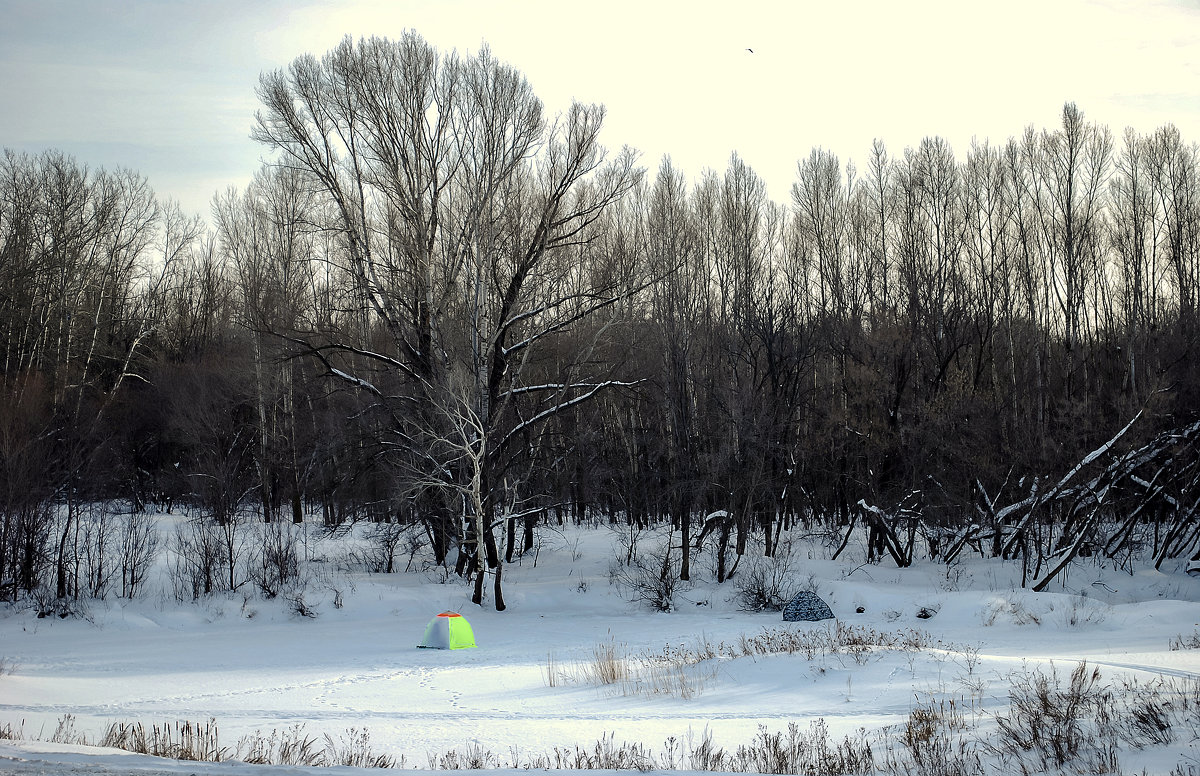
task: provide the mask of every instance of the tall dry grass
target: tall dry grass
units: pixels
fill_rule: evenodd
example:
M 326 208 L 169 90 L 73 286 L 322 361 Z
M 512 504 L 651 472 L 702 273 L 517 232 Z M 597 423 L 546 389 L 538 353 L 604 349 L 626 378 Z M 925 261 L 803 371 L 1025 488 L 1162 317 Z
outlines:
M 1129 772 L 1120 761 L 1128 752 L 1195 744 L 1200 738 L 1200 678 L 1162 677 L 1147 682 L 1128 679 L 1107 683 L 1097 668 L 1080 662 L 1064 675 L 1053 666 L 1017 672 L 1009 676 L 1008 707 L 992 713 L 963 698 L 935 697 L 914 704 L 903 724 L 834 737 L 822 719 L 791 723 L 781 731 L 761 728 L 752 740 L 732 748 L 717 746 L 709 730 L 667 740 L 659 751 L 641 742 L 620 742 L 609 732 L 591 745 L 557 746 L 539 753 L 521 754 L 515 747 L 504 757 L 476 743 L 439 753 L 426 753 L 430 770 L 522 769 L 527 770 L 678 770 L 737 773 L 781 773 L 817 776 L 977 776 L 999 773 L 1031 774 L 1044 773 L 1108 774 Z M 232 759 L 262 765 L 404 768 L 408 758 L 378 751 L 366 730 L 351 728 L 340 736 L 309 736 L 300 724 L 287 730 L 244 737 L 232 753 L 220 745 L 215 720 L 202 724 L 184 722 L 148 728 L 139 723 L 113 723 L 97 744 L 163 757 L 212 762 Z M 61 717 L 50 740 L 85 745 L 92 743 L 77 730 L 73 715 Z M 715 646 L 702 641 L 697 648 L 663 650 L 676 663 L 717 652 Z M 631 660 L 616 644 L 596 651 L 598 662 Z M 22 739 L 24 731 L 0 726 L 0 739 Z M 897 636 L 897 644 L 925 645 L 924 636 Z M 1200 776 L 1179 766 L 1169 776 Z M 859 630 L 850 641 L 878 641 Z M 622 669 L 605 666 L 604 676 L 620 677 Z

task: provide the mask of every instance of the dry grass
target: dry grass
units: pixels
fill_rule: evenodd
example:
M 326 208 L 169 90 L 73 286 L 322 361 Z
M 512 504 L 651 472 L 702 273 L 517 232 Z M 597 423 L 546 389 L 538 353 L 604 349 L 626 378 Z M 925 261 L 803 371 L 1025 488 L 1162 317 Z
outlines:
M 549 652 L 547 656 L 547 662 L 545 668 L 545 679 L 547 686 L 552 687 L 560 686 L 563 678 L 563 668 L 553 652 Z
M 391 768 L 404 767 L 405 759 L 374 751 L 368 729 L 350 728 L 337 737 L 325 733 L 322 745 L 318 745 L 317 738 L 306 734 L 303 725 L 298 724 L 284 731 L 273 730 L 268 737 L 258 733 L 244 737 L 238 743 L 235 759 L 252 764 L 314 767 L 339 766 L 362 768 Z
M 86 741 L 82 735 L 76 731 L 74 714 L 65 714 L 58 719 L 55 731 L 51 736 L 50 741 L 54 743 L 79 744 L 86 745 Z
M 24 737 L 23 724 L 15 729 L 11 723 L 5 723 L 0 726 L 0 740 L 22 740 Z
M 904 724 L 833 738 L 823 720 L 773 731 L 762 727 L 752 740 L 731 750 L 716 746 L 709 731 L 667 740 L 658 752 L 639 742 L 619 742 L 609 733 L 590 746 L 557 747 L 525 756 L 514 747 L 505 758 L 475 743 L 448 752 L 426 754 L 429 770 L 521 769 L 526 770 L 680 770 L 738 773 L 781 773 L 814 776 L 977 776 L 994 773 L 1123 773 L 1119 757 L 1124 751 L 1176 745 L 1200 739 L 1200 679 L 1162 678 L 1149 682 L 1130 680 L 1106 684 L 1098 670 L 1080 662 L 1065 678 L 1053 668 L 1010 675 L 1009 708 L 994 716 L 962 698 L 936 697 L 913 706 Z M 366 730 L 351 728 L 339 737 L 306 735 L 302 726 L 242 738 L 233 756 L 218 744 L 216 722 L 204 724 L 182 723 L 148 729 L 138 723 L 112 724 L 100 744 L 163 757 L 213 762 L 230 758 L 262 765 L 405 768 L 407 759 L 375 751 Z M 677 647 L 632 660 L 614 643 L 594 652 L 598 662 L 633 662 L 634 674 L 647 669 L 638 659 L 675 668 L 721 655 L 719 647 L 702 641 L 692 648 Z M 893 648 L 926 648 L 928 636 L 911 630 L 879 639 L 880 634 L 860 629 L 844 631 L 838 645 L 883 642 Z M 76 730 L 73 716 L 64 714 L 53 733 L 52 741 L 88 745 L 89 741 Z M 666 679 L 652 680 L 643 675 L 637 681 L 670 685 L 663 691 L 679 696 L 688 691 Z M 0 726 L 0 738 L 22 738 L 22 731 Z M 610 667 L 595 670 L 609 676 L 621 675 Z M 1171 776 L 1200 776 L 1176 769 Z M 616 687 L 634 680 L 616 679 Z M 763 643 L 778 643 L 772 634 Z M 643 685 L 637 692 L 654 692 Z
M 983 625 L 989 627 L 995 625 L 997 621 L 1006 620 L 1017 625 L 1041 625 L 1042 619 L 1034 612 L 1027 608 L 1024 602 L 1016 598 L 1007 598 L 1000 600 L 994 600 L 989 606 L 987 611 L 983 616 Z
M 629 679 L 632 675 L 627 649 L 624 645 L 619 645 L 611 639 L 609 642 L 596 645 L 593 649 L 592 660 L 582 666 L 582 678 L 585 683 L 604 685 L 611 685 L 620 683 Z
M 589 749 L 577 746 L 570 748 L 555 748 L 550 755 L 536 761 L 540 763 L 535 767 L 559 770 L 634 770 L 646 772 L 657 768 L 657 761 L 653 753 L 642 744 L 622 742 L 618 746 L 612 734 L 606 734 Z
M 684 699 L 690 699 L 699 695 L 708 681 L 715 677 L 716 669 L 714 665 L 707 673 L 695 666 L 682 664 L 652 664 L 644 665 L 636 672 L 635 676 L 623 684 L 624 695 L 653 696 L 663 696 Z
M 861 666 L 874 655 L 889 651 L 913 652 L 934 649 L 961 653 L 972 666 L 978 655 L 978 647 L 943 643 L 917 628 L 884 633 L 865 626 L 848 625 L 838 622 L 828 627 L 808 629 L 772 628 L 753 635 L 743 635 L 733 643 L 714 643 L 702 637 L 691 644 L 665 645 L 661 651 L 631 654 L 627 647 L 610 640 L 594 647 L 590 659 L 577 664 L 564 664 L 553 654 L 549 655 L 544 669 L 547 685 L 554 687 L 564 683 L 618 687 L 624 695 L 660 695 L 685 699 L 697 696 L 717 671 L 716 660 L 777 655 L 802 655 L 809 661 L 833 655 L 849 657 Z
M 324 751 L 317 747 L 316 739 L 305 734 L 303 725 L 298 724 L 284 731 L 273 730 L 269 736 L 264 736 L 259 732 L 242 738 L 237 745 L 234 759 L 250 764 L 265 765 L 319 766 L 324 764 Z
M 1055 769 L 1081 773 L 1119 773 L 1119 744 L 1137 750 L 1170 744 L 1180 740 L 1194 741 L 1200 731 L 1200 679 L 1159 678 L 1146 683 L 1128 679 L 1113 686 L 1102 681 L 1100 670 L 1080 662 L 1064 680 L 1052 666 L 1049 671 L 1037 670 L 1014 675 L 1009 693 L 1010 707 L 1007 714 L 996 716 L 999 734 L 986 748 L 1015 772 L 1040 772 Z
M 116 748 L 141 754 L 179 760 L 203 762 L 220 762 L 228 759 L 228 750 L 220 746 L 217 726 L 214 718 L 205 723 L 179 722 L 168 725 L 153 725 L 147 730 L 141 722 L 132 723 L 120 722 L 112 724 L 101 741 L 100 746 Z
M 879 747 L 885 751 L 884 761 L 880 765 L 880 772 L 890 774 L 935 774 L 939 776 L 973 776 L 986 773 L 979 752 L 979 742 L 971 734 L 975 731 L 974 720 L 968 720 L 965 706 L 957 700 L 943 698 L 916 705 L 910 712 L 909 718 L 899 732 L 899 746 L 890 745 Z M 978 714 L 976 709 L 970 708 L 973 713 Z
M 363 768 L 397 768 L 401 763 L 392 756 L 374 751 L 371 745 L 367 729 L 350 728 L 336 739 L 327 734 L 324 736 L 326 764 L 330 765 Z
M 405 759 L 374 751 L 367 729 L 350 728 L 337 738 L 326 733 L 320 746 L 316 738 L 306 734 L 301 723 L 283 731 L 273 730 L 267 737 L 258 732 L 241 738 L 233 752 L 220 745 L 216 720 L 210 719 L 207 723 L 177 722 L 173 724 L 146 726 L 139 722 L 118 722 L 111 724 L 101 738 L 94 741 L 77 731 L 73 715 L 67 714 L 60 718 L 50 740 L 56 743 L 109 747 L 152 756 L 185 761 L 220 762 L 234 760 L 257 765 L 302 766 L 342 766 L 362 768 L 390 768 L 405 767 Z M 22 730 L 14 730 L 10 725 L 0 728 L 0 738 L 20 739 Z
M 691 644 L 666 645 L 658 652 L 631 653 L 628 647 L 611 639 L 594 647 L 590 659 L 576 663 L 563 663 L 553 654 L 548 655 L 544 671 L 547 685 L 553 687 L 563 684 L 587 684 L 604 687 L 614 687 L 627 696 L 662 696 L 686 699 L 699 695 L 718 670 L 718 661 L 777 655 L 801 655 L 809 661 L 830 656 L 847 656 L 860 666 L 882 652 L 914 652 L 937 649 L 961 654 L 972 669 L 978 658 L 978 647 L 943 643 L 924 631 L 912 629 L 889 632 L 837 622 L 830 626 L 810 629 L 772 628 L 753 635 L 743 635 L 733 643 L 714 642 L 702 637 Z
M 752 744 L 739 748 L 730 763 L 737 772 L 773 774 L 812 774 L 817 775 L 874 774 L 874 759 L 871 746 L 865 735 L 844 737 L 840 742 L 831 739 L 825 721 L 820 719 L 811 723 L 807 732 L 792 722 L 786 732 L 769 732 L 762 727 Z
M 832 627 L 803 630 L 783 628 L 769 629 L 754 636 L 742 636 L 738 643 L 729 647 L 721 643 L 716 652 L 733 657 L 747 657 L 786 654 L 799 654 L 810 660 L 828 656 L 846 655 L 863 665 L 871 654 L 884 651 L 914 652 L 933 649 L 961 652 L 968 648 L 941 642 L 927 632 L 916 629 L 905 629 L 897 631 L 878 631 L 866 626 L 848 625 L 838 621 Z
M 805 728 L 792 724 L 777 732 L 761 728 L 753 740 L 732 750 L 717 747 L 706 729 L 702 735 L 668 739 L 659 752 L 636 742 L 618 742 L 609 734 L 590 747 L 556 748 L 543 755 L 501 757 L 476 745 L 429 759 L 431 767 L 598 770 L 685 770 L 709 772 L 805 774 L 809 776 L 848 776 L 852 774 L 890 776 L 982 776 L 995 773 L 1037 774 L 1041 773 L 1124 774 L 1119 758 L 1123 746 L 1136 750 L 1196 740 L 1200 727 L 1200 680 L 1162 679 L 1147 683 L 1131 681 L 1108 685 L 1094 668 L 1081 663 L 1064 679 L 1055 670 L 1025 672 L 1011 676 L 1010 709 L 995 717 L 966 700 L 936 697 L 914 706 L 904 724 L 873 732 L 863 730 L 836 740 L 821 719 Z M 1171 776 L 1200 776 L 1177 768 Z M 996 728 L 981 723 L 995 719 Z
M 876 773 L 871 742 L 865 733 L 836 740 L 830 736 L 824 720 L 816 720 L 805 729 L 793 723 L 784 731 L 770 731 L 762 727 L 752 741 L 731 751 L 715 746 L 708 730 L 698 737 L 690 735 L 683 741 L 674 738 L 668 739 L 660 753 L 638 742 L 617 742 L 612 734 L 605 734 L 591 746 L 557 747 L 546 753 L 523 757 L 514 752 L 507 760 L 475 744 L 457 750 L 429 757 L 429 767 L 434 770 L 491 769 L 500 768 L 518 770 L 635 770 L 641 772 L 679 770 L 738 773 L 808 774 L 812 776 L 850 776 Z
M 700 661 L 695 653 L 685 650 L 674 650 L 668 647 L 661 653 L 630 654 L 627 646 L 611 640 L 594 646 L 590 659 L 576 664 L 563 664 L 552 654 L 548 656 L 545 673 L 548 686 L 554 687 L 563 684 L 583 684 L 614 688 L 623 696 L 661 696 L 691 699 L 701 692 L 705 681 L 716 671 L 715 665 L 707 670 L 696 667 Z
M 472 770 L 493 769 L 501 767 L 499 761 L 494 754 L 477 743 L 472 743 L 460 750 L 453 750 L 439 754 L 431 752 L 428 756 L 428 770 Z

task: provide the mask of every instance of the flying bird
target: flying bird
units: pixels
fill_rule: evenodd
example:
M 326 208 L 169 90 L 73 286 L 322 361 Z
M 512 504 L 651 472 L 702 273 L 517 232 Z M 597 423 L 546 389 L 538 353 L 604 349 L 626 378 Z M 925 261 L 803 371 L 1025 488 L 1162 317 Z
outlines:
M 745 50 L 751 53 L 755 53 L 753 49 L 747 47 Z

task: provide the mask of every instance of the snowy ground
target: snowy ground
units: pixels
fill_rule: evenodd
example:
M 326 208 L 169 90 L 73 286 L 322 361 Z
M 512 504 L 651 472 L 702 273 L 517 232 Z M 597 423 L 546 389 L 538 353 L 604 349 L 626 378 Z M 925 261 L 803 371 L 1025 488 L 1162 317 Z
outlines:
M 762 726 L 772 732 L 823 718 L 835 738 L 904 723 L 915 703 L 954 698 L 985 731 L 1006 708 L 1013 675 L 1051 667 L 1067 674 L 1081 659 L 1100 668 L 1105 679 L 1200 676 L 1200 649 L 1171 650 L 1171 641 L 1200 631 L 1200 582 L 1178 571 L 1118 570 L 1084 560 L 1051 593 L 1035 594 L 1019 589 L 1018 565 L 972 558 L 952 567 L 928 564 L 901 571 L 889 562 L 863 566 L 861 557 L 830 562 L 821 548 L 804 546 L 794 564 L 798 582 L 813 582 L 840 622 L 890 633 L 917 628 L 943 644 L 920 651 L 875 650 L 866 655 L 724 657 L 690 668 L 695 694 L 630 692 L 578 680 L 598 646 L 610 645 L 630 656 L 661 654 L 664 648 L 727 644 L 784 626 L 778 613 L 744 613 L 732 602 L 733 585 L 698 584 L 680 595 L 674 613 L 653 613 L 626 600 L 609 579 L 615 534 L 602 529 L 548 536 L 538 555 L 506 569 L 508 611 L 471 606 L 468 587 L 454 577 L 443 584 L 433 572 L 367 576 L 323 565 L 306 598 L 318 617 L 297 617 L 286 603 L 234 594 L 182 605 L 165 592 L 92 604 L 87 618 L 38 619 L 28 610 L 0 610 L 0 720 L 21 740 L 0 740 L 0 770 L 27 773 L 263 773 L 263 766 L 187 764 L 50 741 L 64 715 L 72 715 L 75 733 L 95 742 L 114 721 L 160 724 L 216 719 L 221 745 L 233 749 L 243 736 L 296 728 L 315 738 L 368 730 L 372 749 L 400 757 L 409 768 L 427 768 L 440 753 L 475 746 L 508 763 L 559 748 L 591 747 L 605 734 L 661 752 L 670 737 L 682 742 L 706 735 L 726 750 L 750 743 Z M 1122 772 L 1200 773 L 1200 743 L 1192 741 L 1119 753 Z M 479 648 L 452 652 L 415 649 L 428 618 L 442 610 L 461 611 L 473 625 Z M 828 623 L 787 624 L 794 629 L 831 628 Z M 938 610 L 930 620 L 916 617 L 921 606 Z M 277 767 L 271 774 L 305 772 L 309 769 Z M 551 661 L 558 679 L 547 679 Z

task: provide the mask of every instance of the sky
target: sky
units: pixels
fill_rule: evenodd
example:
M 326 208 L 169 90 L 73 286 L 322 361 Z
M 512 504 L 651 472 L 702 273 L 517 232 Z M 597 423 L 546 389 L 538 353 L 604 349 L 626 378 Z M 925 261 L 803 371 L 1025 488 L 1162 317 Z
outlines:
M 1172 122 L 1189 142 L 1200 142 L 1200 3 L 1195 0 L 1014 0 L 1004 3 L 947 0 L 812 2 L 607 0 L 601 3 L 570 3 L 559 0 L 226 0 L 185 2 L 140 0 L 0 0 L 0 147 L 27 153 L 58 148 L 91 167 L 130 168 L 145 174 L 158 194 L 207 219 L 214 193 L 246 185 L 267 156 L 251 139 L 258 77 L 305 53 L 324 54 L 345 35 L 398 37 L 409 28 L 443 51 L 476 52 L 483 45 L 524 73 L 551 115 L 565 111 L 573 99 L 607 105 L 606 146 L 634 146 L 652 173 L 665 153 L 693 181 L 707 169 L 723 171 L 735 151 L 766 181 L 769 197 L 788 203 L 798 161 L 820 146 L 863 168 L 873 139 L 882 139 L 894 157 L 933 134 L 947 138 L 961 159 L 974 141 L 1001 144 L 1027 127 L 1055 128 L 1065 102 L 1072 101 L 1120 140 L 1127 125 L 1144 134 Z

